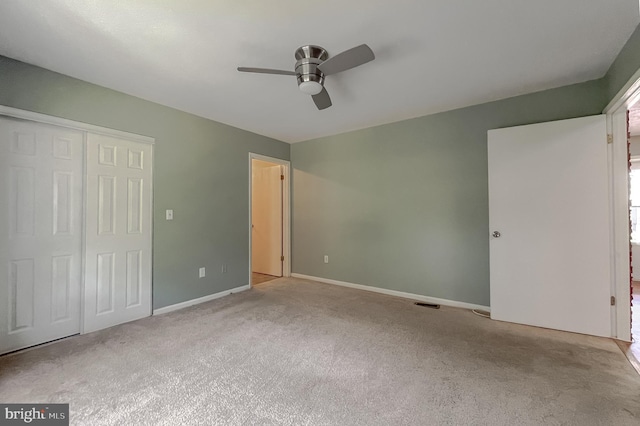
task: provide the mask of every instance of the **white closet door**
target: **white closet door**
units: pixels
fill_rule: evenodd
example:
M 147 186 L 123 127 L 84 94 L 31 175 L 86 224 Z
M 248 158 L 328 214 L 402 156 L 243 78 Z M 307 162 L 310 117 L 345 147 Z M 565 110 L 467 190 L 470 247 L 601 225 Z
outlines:
M 0 117 L 0 354 L 75 334 L 80 331 L 82 215 L 82 192 L 83 132 L 31 122 Z
M 88 133 L 87 140 L 86 254 L 84 333 L 151 315 L 151 240 L 152 174 L 152 145 L 101 135 Z

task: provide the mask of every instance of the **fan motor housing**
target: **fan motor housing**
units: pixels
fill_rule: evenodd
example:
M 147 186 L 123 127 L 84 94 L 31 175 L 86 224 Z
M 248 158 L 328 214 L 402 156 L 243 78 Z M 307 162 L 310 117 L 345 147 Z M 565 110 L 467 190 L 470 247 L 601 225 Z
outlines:
M 295 53 L 296 62 L 295 69 L 298 85 L 304 82 L 316 82 L 323 86 L 325 75 L 316 67 L 321 63 L 328 59 L 328 54 L 324 48 L 313 45 L 306 45 L 297 49 Z

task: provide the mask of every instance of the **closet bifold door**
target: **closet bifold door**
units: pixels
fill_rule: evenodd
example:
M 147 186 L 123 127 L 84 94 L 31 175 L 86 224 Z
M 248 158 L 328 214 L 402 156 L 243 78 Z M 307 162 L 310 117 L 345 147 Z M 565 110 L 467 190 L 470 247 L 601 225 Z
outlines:
M 83 133 L 75 130 L 2 116 L 0 120 L 0 354 L 17 350 L 75 334 L 80 333 L 81 303 L 83 162 Z
M 152 171 L 152 145 L 117 137 L 87 133 L 86 168 L 87 180 L 86 203 L 84 329 L 85 333 L 141 318 L 151 315 Z

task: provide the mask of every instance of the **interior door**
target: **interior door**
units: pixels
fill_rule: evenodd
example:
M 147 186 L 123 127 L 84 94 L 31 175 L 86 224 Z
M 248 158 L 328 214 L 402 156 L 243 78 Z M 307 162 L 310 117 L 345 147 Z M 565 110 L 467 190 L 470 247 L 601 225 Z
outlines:
M 490 235 L 490 285 L 491 315 L 493 319 L 600 336 L 611 336 L 611 282 L 609 202 L 606 123 L 603 115 L 488 131 L 489 209 Z
M 151 257 L 152 157 L 152 145 L 113 137 L 88 133 L 87 139 L 86 254 L 84 332 L 92 331 L 151 315 Z
M 252 160 L 252 271 L 254 272 L 276 276 L 282 276 L 282 166 L 258 160 Z
M 82 215 L 83 132 L 26 121 L 0 117 L 0 354 L 75 334 L 80 332 Z

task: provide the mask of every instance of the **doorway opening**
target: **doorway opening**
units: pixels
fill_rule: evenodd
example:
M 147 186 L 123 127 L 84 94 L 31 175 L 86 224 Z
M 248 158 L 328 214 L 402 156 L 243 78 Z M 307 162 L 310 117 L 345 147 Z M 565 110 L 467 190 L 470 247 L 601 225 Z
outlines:
M 613 249 L 611 255 L 614 263 L 613 280 L 614 285 L 612 303 L 613 336 L 636 370 L 640 373 L 640 302 L 639 286 L 635 281 L 640 281 L 640 127 L 640 70 L 638 70 L 604 110 L 607 115 L 608 133 L 610 137 L 610 162 L 613 209 Z
M 631 231 L 631 339 L 632 343 L 629 349 L 636 360 L 640 360 L 640 102 L 635 103 L 627 109 L 628 121 L 628 136 L 629 162 L 629 200 Z
M 289 276 L 290 271 L 289 262 L 289 162 L 255 154 L 250 154 L 250 282 L 252 286 L 257 285 L 285 276 Z

